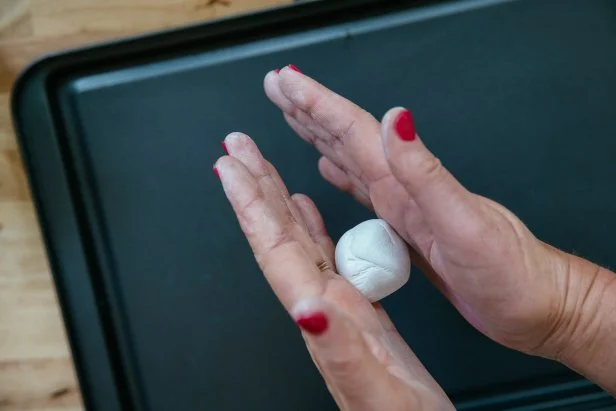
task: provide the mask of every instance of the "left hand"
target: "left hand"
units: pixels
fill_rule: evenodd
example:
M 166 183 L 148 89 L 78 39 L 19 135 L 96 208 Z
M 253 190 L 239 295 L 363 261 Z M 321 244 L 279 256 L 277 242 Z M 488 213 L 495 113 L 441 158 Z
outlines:
M 410 112 L 399 108 L 390 109 L 380 122 L 363 109 L 303 74 L 293 65 L 269 72 L 264 79 L 265 90 L 271 101 L 281 109 L 289 125 L 302 138 L 313 144 L 322 155 L 319 166 L 322 176 L 336 187 L 351 194 L 387 222 L 410 244 L 413 261 L 473 326 L 497 342 L 517 350 L 558 360 L 594 381 L 612 393 L 616 393 L 616 351 L 613 346 L 616 329 L 616 274 L 591 262 L 556 249 L 537 239 L 520 219 L 500 204 L 469 191 L 455 178 L 429 149 L 416 131 Z M 469 137 L 452 135 L 451 139 Z
M 327 233 L 317 208 L 308 197 L 301 195 L 290 196 L 275 168 L 264 159 L 253 141 L 245 134 L 231 133 L 223 142 L 229 154 L 218 160 L 215 169 L 263 273 L 282 304 L 301 328 L 309 351 L 339 407 L 344 410 L 437 410 L 454 409 L 445 394 L 415 356 L 396 330 L 381 305 L 370 303 L 348 282 L 334 271 L 334 245 Z
M 340 189 L 351 194 L 389 224 L 411 247 L 413 261 L 473 326 L 500 344 L 531 354 L 558 359 L 577 331 L 569 326 L 588 293 L 585 280 L 570 275 L 570 259 L 563 253 L 539 241 L 519 219 L 502 205 L 467 190 L 427 147 L 415 128 L 411 113 L 403 108 L 391 108 L 380 122 L 369 113 L 291 66 L 287 66 L 278 72 L 269 72 L 264 79 L 265 93 L 281 110 L 290 127 L 302 138 L 312 144 L 322 154 L 318 168 L 325 179 Z

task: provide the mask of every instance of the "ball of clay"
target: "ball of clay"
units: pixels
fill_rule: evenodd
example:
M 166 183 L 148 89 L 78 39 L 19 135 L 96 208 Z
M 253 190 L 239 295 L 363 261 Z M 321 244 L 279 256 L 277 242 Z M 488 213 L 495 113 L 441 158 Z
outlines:
M 410 278 L 411 262 L 406 244 L 398 235 L 385 221 L 378 219 L 371 219 L 363 222 L 346 232 L 340 239 L 336 246 L 335 257 L 338 272 L 352 284 L 371 302 L 379 301 L 402 287 Z

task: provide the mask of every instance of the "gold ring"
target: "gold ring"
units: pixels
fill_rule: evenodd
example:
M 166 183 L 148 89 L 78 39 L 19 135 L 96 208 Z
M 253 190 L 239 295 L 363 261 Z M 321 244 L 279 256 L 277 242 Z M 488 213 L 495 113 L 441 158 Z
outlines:
M 330 268 L 327 262 L 328 261 L 322 260 L 321 261 L 317 263 L 317 266 L 320 271 L 323 272 L 330 270 Z

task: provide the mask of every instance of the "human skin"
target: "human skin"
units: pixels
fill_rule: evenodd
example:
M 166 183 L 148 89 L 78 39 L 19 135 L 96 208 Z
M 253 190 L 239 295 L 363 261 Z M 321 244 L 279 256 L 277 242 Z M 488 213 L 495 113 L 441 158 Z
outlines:
M 410 112 L 395 107 L 379 122 L 370 114 L 291 67 L 266 74 L 265 93 L 283 111 L 285 119 L 298 135 L 315 146 L 323 156 L 319 162 L 319 169 L 326 180 L 354 197 L 391 225 L 411 246 L 413 258 L 435 285 L 474 327 L 497 342 L 529 354 L 555 359 L 583 374 L 615 395 L 616 386 L 616 275 L 590 262 L 555 249 L 536 238 L 518 218 L 501 205 L 466 190 L 427 148 L 417 133 Z M 267 170 L 274 170 L 258 153 L 256 146 L 248 137 L 235 134 L 225 140 L 231 154 L 216 163 L 223 185 L 260 264 L 273 289 L 301 327 L 303 319 L 326 318 L 328 326 L 318 334 L 304 323 L 303 330 L 308 346 L 332 393 L 342 409 L 379 409 L 376 399 L 400 402 L 387 409 L 437 409 L 451 407 L 442 391 L 417 360 L 387 319 L 381 307 L 370 305 L 331 270 L 323 277 L 314 266 L 319 258 L 331 260 L 332 245 L 314 205 L 304 196 L 282 202 L 273 199 L 275 190 L 261 186 L 270 179 L 280 188 L 285 186 L 275 172 L 266 178 L 251 163 L 264 162 Z M 330 372 L 325 346 L 334 347 L 354 332 L 359 349 L 352 351 L 355 357 L 333 362 L 337 372 Z M 366 360 L 373 364 L 370 381 L 363 381 L 356 374 Z M 272 210 L 265 209 L 249 218 L 245 209 L 258 203 L 269 203 Z M 288 267 L 301 267 L 313 277 L 293 279 Z M 269 240 L 265 238 L 266 226 L 273 230 Z M 250 192 L 254 200 L 240 200 Z M 283 270 L 286 276 L 272 273 Z M 285 203 L 288 210 L 279 209 Z
M 391 109 L 380 123 L 364 110 L 288 65 L 278 73 L 269 72 L 264 81 L 266 95 L 283 111 L 285 119 L 298 135 L 314 145 L 323 155 L 319 162 L 319 168 L 324 178 L 337 187 L 352 194 L 390 224 L 417 251 L 416 260 L 434 283 L 470 323 L 492 339 L 511 348 L 560 361 L 598 383 L 611 393 L 616 394 L 616 322 L 616 274 L 584 259 L 560 251 L 538 240 L 515 215 L 501 205 L 466 190 L 426 147 L 413 129 L 413 140 L 402 140 L 396 129 L 396 122 L 405 110 L 398 108 Z
M 241 227 L 250 244 L 256 259 L 267 280 L 284 307 L 301 328 L 309 351 L 334 399 L 342 410 L 364 411 L 373 410 L 450 410 L 454 408 L 442 390 L 411 351 L 379 304 L 371 304 L 353 285 L 334 271 L 334 245 L 327 233 L 322 219 L 314 203 L 303 194 L 290 196 L 275 168 L 263 158 L 256 145 L 248 136 L 240 133 L 233 133 L 225 138 L 224 145 L 229 154 L 217 160 L 214 170 L 221 180 L 225 192 L 236 214 Z

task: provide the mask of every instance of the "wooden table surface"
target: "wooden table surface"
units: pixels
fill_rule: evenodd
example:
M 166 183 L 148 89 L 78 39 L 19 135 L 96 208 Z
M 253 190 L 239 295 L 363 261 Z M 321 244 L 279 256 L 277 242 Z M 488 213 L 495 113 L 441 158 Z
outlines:
M 23 168 L 18 151 L 10 118 L 9 103 L 10 90 L 17 75 L 32 59 L 52 51 L 122 36 L 211 19 L 248 10 L 291 2 L 291 0 L 0 0 L 0 411 L 17 410 L 62 411 L 83 409 L 54 289 Z

